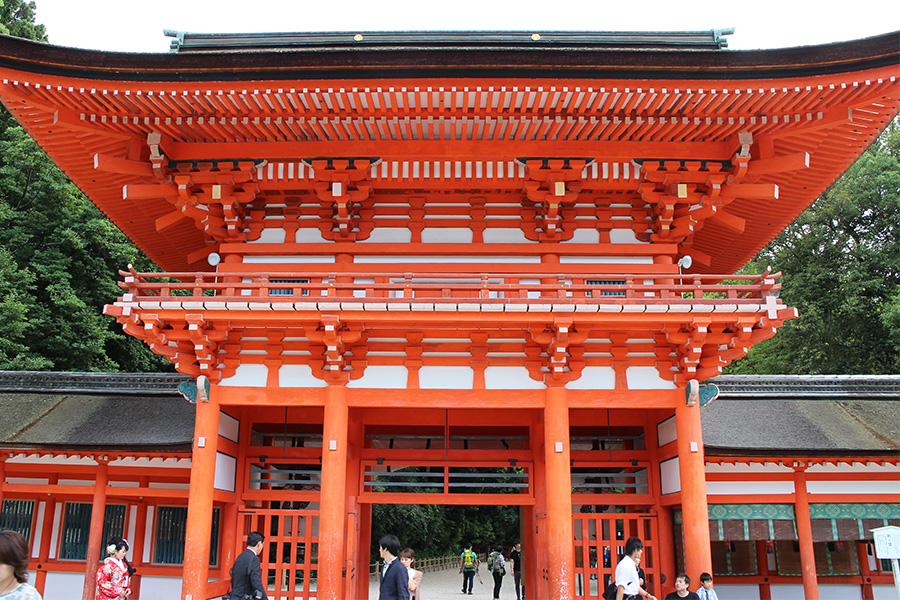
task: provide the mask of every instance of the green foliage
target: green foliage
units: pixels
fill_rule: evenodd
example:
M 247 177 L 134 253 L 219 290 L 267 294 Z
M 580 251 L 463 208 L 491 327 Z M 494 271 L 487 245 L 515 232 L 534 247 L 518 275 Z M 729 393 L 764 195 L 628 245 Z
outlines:
M 781 296 L 786 305 L 798 308 L 800 317 L 785 323 L 774 338 L 754 346 L 746 357 L 729 366 L 727 373 L 852 374 L 877 374 L 900 373 L 900 252 L 900 128 L 895 122 L 860 158 L 857 162 L 806 211 L 746 266 L 745 273 L 761 272 L 767 265 L 783 272 Z
M 47 41 L 46 30 L 44 26 L 34 22 L 35 12 L 35 2 L 18 0 L 0 0 L 0 33 L 31 40 L 42 41 Z

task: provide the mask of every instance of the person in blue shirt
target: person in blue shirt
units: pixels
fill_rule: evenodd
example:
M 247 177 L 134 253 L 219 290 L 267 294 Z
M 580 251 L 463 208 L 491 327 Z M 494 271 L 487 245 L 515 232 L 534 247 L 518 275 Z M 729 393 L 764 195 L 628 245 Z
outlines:
M 701 600 L 718 600 L 718 597 L 714 589 L 712 589 L 712 576 L 708 573 L 705 572 L 700 575 L 700 581 L 701 585 L 696 592 Z

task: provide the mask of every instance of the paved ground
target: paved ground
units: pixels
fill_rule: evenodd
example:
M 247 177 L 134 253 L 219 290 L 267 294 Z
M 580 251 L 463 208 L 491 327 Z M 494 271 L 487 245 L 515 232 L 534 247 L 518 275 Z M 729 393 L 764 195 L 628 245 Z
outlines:
M 493 589 L 493 581 L 482 566 L 480 573 L 482 584 L 476 574 L 472 597 L 461 593 L 462 577 L 456 569 L 424 573 L 421 600 L 461 600 L 470 598 L 474 600 L 491 600 Z M 515 600 L 515 591 L 512 576 L 506 576 L 504 580 L 500 595 L 501 600 Z M 378 600 L 378 584 L 374 582 L 370 584 L 369 600 Z

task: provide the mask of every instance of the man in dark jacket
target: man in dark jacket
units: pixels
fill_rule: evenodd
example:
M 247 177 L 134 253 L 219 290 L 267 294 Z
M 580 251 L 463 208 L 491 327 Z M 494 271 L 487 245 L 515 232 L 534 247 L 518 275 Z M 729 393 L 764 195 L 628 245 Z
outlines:
M 379 553 L 385 564 L 381 574 L 379 600 L 410 600 L 408 570 L 397 558 L 401 549 L 399 540 L 396 536 L 388 534 L 379 539 Z
M 228 600 L 245 600 L 246 598 L 268 600 L 261 578 L 261 572 L 259 555 L 264 548 L 264 536 L 259 532 L 251 532 L 247 539 L 247 547 L 237 558 L 231 570 L 231 585 L 232 591 Z

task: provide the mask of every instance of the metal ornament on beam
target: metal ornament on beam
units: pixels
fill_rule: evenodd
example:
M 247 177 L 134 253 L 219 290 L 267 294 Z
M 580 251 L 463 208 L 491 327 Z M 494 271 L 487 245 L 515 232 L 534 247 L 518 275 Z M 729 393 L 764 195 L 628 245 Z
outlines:
M 719 397 L 720 390 L 716 384 L 708 384 L 702 385 L 697 380 L 693 379 L 688 381 L 685 390 L 686 404 L 689 406 L 695 406 L 698 402 L 701 407 L 706 406 Z
M 178 389 L 179 393 L 190 403 L 196 403 L 199 397 L 200 402 L 208 402 L 210 391 L 210 380 L 204 375 L 200 375 L 195 382 L 186 381 L 179 384 Z

